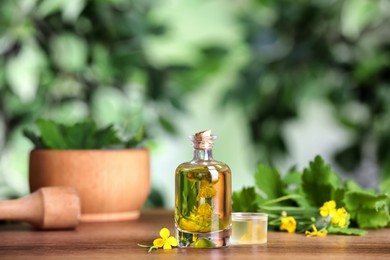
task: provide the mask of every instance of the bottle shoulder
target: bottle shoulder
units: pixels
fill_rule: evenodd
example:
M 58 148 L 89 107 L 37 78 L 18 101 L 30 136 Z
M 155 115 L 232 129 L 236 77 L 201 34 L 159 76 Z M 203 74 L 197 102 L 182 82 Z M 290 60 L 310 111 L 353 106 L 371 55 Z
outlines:
M 216 170 L 219 172 L 231 172 L 230 168 L 229 167 L 226 163 L 214 160 L 193 160 L 191 161 L 182 163 L 176 168 L 176 172 L 183 171 L 199 171 Z

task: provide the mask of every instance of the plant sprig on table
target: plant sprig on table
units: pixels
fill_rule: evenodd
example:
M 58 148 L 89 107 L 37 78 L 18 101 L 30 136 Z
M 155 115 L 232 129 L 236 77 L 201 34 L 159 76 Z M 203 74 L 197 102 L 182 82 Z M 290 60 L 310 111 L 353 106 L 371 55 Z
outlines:
M 269 229 L 284 229 L 290 231 L 306 232 L 306 234 L 314 236 L 322 236 L 328 233 L 350 235 L 362 235 L 366 233 L 362 228 L 383 228 L 389 225 L 390 220 L 389 209 L 390 199 L 389 195 L 390 189 L 390 180 L 385 181 L 380 185 L 381 193 L 362 188 L 355 182 L 351 180 L 342 181 L 340 177 L 332 171 L 330 165 L 326 164 L 321 157 L 317 156 L 303 171 L 291 170 L 283 178 L 278 170 L 262 164 L 259 165 L 255 174 L 255 187 L 244 187 L 241 191 L 233 193 L 233 211 L 240 212 L 265 212 L 269 214 Z M 333 205 L 331 213 L 325 215 L 319 210 L 329 203 Z M 335 224 L 336 219 L 342 216 L 342 225 Z M 341 215 L 336 215 L 338 211 Z
M 176 238 L 172 236 L 170 236 L 170 232 L 168 228 L 162 228 L 159 233 L 160 234 L 160 238 L 156 238 L 153 242 L 153 245 L 149 245 L 137 244 L 139 246 L 145 248 L 149 248 L 148 253 L 150 253 L 154 250 L 156 250 L 160 248 L 162 248 L 165 250 L 169 250 L 173 248 L 171 247 L 176 247 L 178 246 L 178 242 Z

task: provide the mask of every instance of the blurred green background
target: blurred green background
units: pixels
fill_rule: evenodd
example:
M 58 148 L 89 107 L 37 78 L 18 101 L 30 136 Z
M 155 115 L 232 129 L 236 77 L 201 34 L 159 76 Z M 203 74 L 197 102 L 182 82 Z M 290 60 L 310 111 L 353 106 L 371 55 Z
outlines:
M 192 158 L 192 148 L 187 136 L 201 130 L 210 129 L 218 136 L 213 157 L 227 163 L 233 171 L 233 190 L 238 190 L 244 185 L 252 185 L 255 168 L 258 162 L 268 163 L 283 170 L 295 166 L 302 168 L 317 154 L 321 154 L 345 178 L 353 178 L 366 187 L 376 188 L 380 181 L 390 177 L 390 0 L 278 0 L 213 0 L 142 0 L 1 0 L 0 5 L 0 199 L 17 197 L 28 193 L 27 175 L 28 155 L 33 146 L 22 134 L 22 129 L 32 126 L 37 118 L 43 117 L 66 123 L 72 123 L 92 117 L 101 125 L 113 123 L 135 129 L 144 123 L 153 139 L 152 152 L 152 183 L 157 199 L 160 194 L 164 206 L 172 209 L 174 193 L 174 171 L 177 165 Z

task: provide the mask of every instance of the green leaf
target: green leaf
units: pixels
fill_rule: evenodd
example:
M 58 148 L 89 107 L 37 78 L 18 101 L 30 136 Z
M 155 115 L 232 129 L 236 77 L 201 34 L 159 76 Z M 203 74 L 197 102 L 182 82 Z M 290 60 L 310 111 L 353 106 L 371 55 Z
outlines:
M 247 187 L 249 188 L 244 187 L 240 192 L 234 192 L 232 196 L 232 202 L 233 200 L 232 208 L 234 212 L 257 212 L 258 210 L 258 205 L 256 201 L 257 195 L 254 187 Z
M 177 132 L 177 130 L 175 126 L 172 122 L 172 121 L 165 117 L 161 115 L 159 117 L 159 121 L 164 130 L 165 130 L 170 134 L 176 134 Z
M 113 75 L 112 77 L 114 67 L 110 64 L 110 54 L 109 50 L 102 45 L 100 44 L 95 43 L 93 46 L 92 51 L 92 67 L 94 74 L 97 78 L 97 79 L 103 83 L 107 83 L 111 82 Z
M 95 143 L 93 144 L 93 148 L 107 147 L 113 145 L 122 143 L 121 142 L 121 141 L 117 136 L 116 132 L 114 129 L 113 125 L 109 125 L 109 126 L 103 129 L 97 131 L 93 136 Z
M 337 208 L 343 207 L 345 206 L 344 203 L 345 189 L 336 189 L 332 194 L 332 199 L 336 202 Z
M 314 160 L 310 164 L 309 168 L 304 169 L 304 172 L 302 178 L 303 181 L 302 184 L 303 191 L 305 192 L 307 201 L 313 206 L 320 207 L 325 202 L 335 198 L 335 194 L 337 189 L 341 188 L 341 181 L 338 176 L 331 171 L 330 165 L 326 164 L 320 156 L 316 156 Z
M 347 38 L 351 38 L 353 40 L 357 38 L 363 30 L 368 25 L 380 17 L 380 9 L 379 5 L 377 5 L 375 1 L 365 0 L 353 1 L 355 0 L 348 0 L 344 2 L 344 6 L 342 10 L 341 21 L 341 26 L 342 32 Z
M 69 148 L 66 143 L 62 134 L 61 127 L 61 126 L 50 120 L 38 119 L 36 123 L 41 134 L 42 140 L 45 148 L 48 149 L 65 149 Z
M 284 185 L 281 179 L 281 177 L 277 169 L 274 169 L 262 164 L 260 164 L 257 168 L 257 170 L 255 174 L 255 181 L 258 188 L 265 193 L 267 199 L 273 199 L 278 198 L 284 195 L 285 195 L 283 191 L 284 189 Z
M 294 195 L 294 194 L 301 195 L 293 198 L 291 199 L 296 202 L 296 204 L 300 206 L 301 207 L 309 207 L 310 205 L 307 201 L 305 197 L 305 193 L 304 193 L 301 185 L 302 183 L 302 173 L 297 171 L 291 171 L 287 173 L 288 174 L 284 177 L 283 182 L 287 185 L 287 189 L 283 190 L 285 194 Z
M 144 127 L 140 127 L 135 135 L 126 142 L 125 147 L 130 148 L 134 148 L 138 146 L 138 145 L 142 143 L 146 136 L 146 132 Z
M 352 180 L 347 180 L 344 185 L 347 191 L 360 191 L 364 190 L 362 188 L 356 181 Z
M 370 55 L 368 55 L 358 64 L 356 69 L 354 73 L 359 80 L 361 81 L 365 81 L 370 80 L 373 76 L 378 74 L 383 68 L 388 66 L 389 65 L 389 61 L 387 56 L 380 52 L 378 52 Z
M 34 145 L 36 149 L 40 149 L 44 147 L 43 142 L 40 136 L 39 136 L 34 132 L 30 130 L 24 129 L 23 131 L 23 135 L 31 141 Z
M 379 228 L 384 227 L 388 225 L 390 221 L 390 217 L 388 209 L 387 203 L 389 196 L 385 194 L 376 195 L 369 192 L 361 191 L 352 191 L 345 194 L 344 202 L 347 210 L 351 216 L 351 220 L 355 221 L 359 227 L 364 228 Z
M 39 16 L 44 17 L 52 14 L 61 10 L 62 7 L 66 1 L 67 0 L 43 0 L 39 5 L 36 12 Z
M 305 196 L 305 194 L 302 189 L 303 188 L 298 188 L 297 190 L 293 190 L 285 189 L 284 192 L 285 194 L 292 195 L 299 195 L 290 199 L 296 203 L 296 205 L 297 205 L 301 207 L 311 207 L 307 200 Z M 292 205 L 291 202 L 290 205 Z
M 355 219 L 359 227 L 364 228 L 382 228 L 387 227 L 390 221 L 390 218 L 388 210 L 383 209 L 379 210 L 369 209 L 362 209 L 357 212 L 356 211 Z
M 342 228 L 330 226 L 328 229 L 328 233 L 332 234 L 349 235 L 353 235 L 360 236 L 368 234 L 366 233 L 368 232 L 362 229 L 350 228 Z
M 388 195 L 390 198 L 390 178 L 389 178 L 384 181 L 380 183 L 380 187 L 379 187 L 381 192 Z M 388 208 L 390 208 L 390 199 L 388 199 L 387 202 Z
M 344 201 L 348 210 L 367 209 L 378 209 L 382 207 L 385 203 L 389 196 L 385 194 L 382 194 L 376 195 L 369 192 L 361 191 L 350 191 L 352 192 L 347 192 L 345 195 Z
M 90 149 L 94 148 L 94 140 L 99 141 L 98 139 L 93 139 L 93 135 L 96 130 L 96 124 L 90 120 L 85 122 L 78 123 L 70 126 L 61 125 L 63 136 L 67 144 L 68 149 Z
M 302 181 L 302 173 L 298 171 L 292 171 L 288 173 L 287 174 L 283 180 L 285 184 L 290 185 L 301 185 Z
M 12 57 L 5 65 L 5 75 L 9 86 L 12 90 L 18 97 L 21 101 L 25 103 L 33 101 L 36 97 L 39 88 L 40 82 L 40 75 L 44 69 L 46 58 L 40 47 L 33 42 L 29 41 L 21 46 L 21 49 L 16 56 Z
M 62 15 L 64 21 L 71 22 L 75 22 L 78 20 L 77 19 L 84 8 L 86 4 L 86 0 L 66 0 L 63 6 Z
M 53 37 L 50 43 L 51 51 L 54 61 L 59 68 L 64 71 L 72 73 L 75 72 L 79 72 L 86 68 L 87 59 L 88 55 L 88 47 L 86 41 L 74 34 L 68 33 L 63 33 Z
M 100 149 L 114 147 L 127 147 L 125 142 L 119 138 L 112 124 L 99 130 L 95 122 L 89 120 L 71 125 L 65 125 L 49 120 L 39 119 L 36 123 L 40 132 L 41 137 L 29 131 L 25 131 L 25 136 L 31 140 L 35 144 L 37 148 L 54 149 Z M 137 133 L 136 138 L 138 144 L 142 142 L 144 136 Z
M 380 183 L 380 187 L 379 187 L 381 192 L 384 193 L 388 193 L 386 194 L 390 196 L 390 178 L 387 179 Z
M 356 181 L 352 180 L 346 180 L 344 184 L 345 190 L 346 191 L 355 191 L 359 192 L 360 191 L 370 193 L 374 195 L 376 194 L 375 190 L 374 189 L 362 188 Z

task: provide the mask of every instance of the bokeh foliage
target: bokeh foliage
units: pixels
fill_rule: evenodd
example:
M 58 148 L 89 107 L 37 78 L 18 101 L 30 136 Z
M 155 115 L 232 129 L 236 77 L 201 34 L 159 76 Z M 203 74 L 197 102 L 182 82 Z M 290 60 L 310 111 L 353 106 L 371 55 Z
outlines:
M 284 123 L 299 116 L 302 105 L 307 99 L 316 99 L 330 103 L 333 108 L 334 117 L 354 136 L 349 146 L 334 155 L 337 162 L 346 171 L 355 171 L 365 158 L 370 158 L 379 163 L 383 176 L 390 177 L 390 76 L 390 1 L 347 0 L 343 1 L 324 1 L 320 0 L 292 1 L 252 1 L 239 17 L 246 30 L 244 38 L 251 51 L 252 56 L 247 65 L 242 68 L 236 85 L 227 95 L 227 99 L 236 101 L 246 109 L 253 139 L 264 157 L 272 158 L 279 154 L 288 152 L 282 132 Z
M 194 89 L 216 71 L 225 58 L 223 46 L 230 45 L 223 34 L 215 33 L 219 26 L 210 26 L 202 35 L 183 40 L 183 27 L 176 23 L 180 18 L 170 14 L 166 8 L 174 7 L 182 11 L 174 14 L 191 13 L 196 8 L 210 11 L 217 10 L 218 6 L 190 1 L 177 7 L 175 1 L 81 0 L 6 0 L 0 2 L 0 116 L 1 166 L 0 187 L 13 187 L 0 193 L 10 194 L 14 190 L 25 189 L 20 180 L 25 178 L 28 151 L 31 147 L 21 135 L 22 128 L 33 125 L 36 118 L 43 117 L 66 123 L 72 123 L 91 118 L 101 126 L 114 123 L 124 135 L 130 135 L 142 125 L 146 125 L 147 130 L 160 128 L 172 134 L 176 134 L 176 126 L 169 115 L 170 111 L 184 110 L 181 97 Z M 198 16 L 186 18 L 193 26 Z M 177 43 L 186 52 L 178 55 Z M 161 56 L 160 49 L 169 54 L 167 59 Z M 222 15 L 216 24 L 220 24 L 228 15 Z M 22 176 L 14 178 L 14 174 Z
M 172 111 L 184 111 L 183 97 L 201 87 L 217 73 L 229 73 L 226 77 L 233 78 L 220 106 L 235 104 L 244 109 L 259 161 L 273 161 L 275 157 L 288 155 L 289 151 L 282 132 L 286 122 L 300 117 L 302 106 L 307 100 L 317 100 L 331 104 L 334 116 L 353 137 L 349 145 L 335 155 L 336 162 L 347 171 L 353 172 L 368 158 L 378 163 L 384 177 L 390 175 L 390 35 L 390 1 L 350 0 L 303 0 L 299 1 L 285 0 L 276 1 L 266 0 L 204 1 L 146 0 L 3 0 L 0 4 L 0 135 L 1 171 L 9 175 L 25 171 L 26 152 L 30 148 L 21 135 L 21 129 L 32 124 L 37 117 L 45 117 L 68 123 L 90 118 L 95 119 L 100 125 L 116 123 L 125 134 L 137 129 L 140 124 L 146 124 L 147 129 L 161 128 L 175 135 L 177 126 L 171 116 Z M 7 195 L 21 187 L 0 176 L 0 186 L 13 188 L 3 190 Z M 229 63 L 239 64 L 235 71 L 223 70 Z

